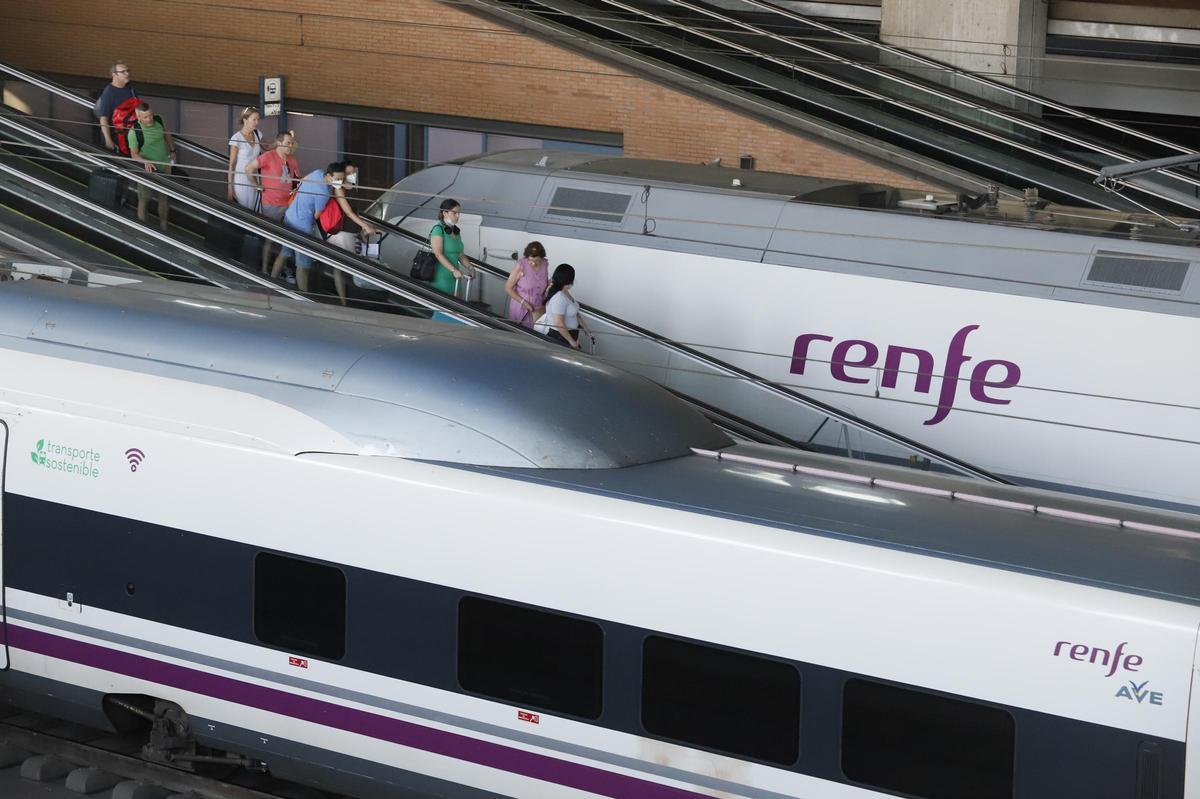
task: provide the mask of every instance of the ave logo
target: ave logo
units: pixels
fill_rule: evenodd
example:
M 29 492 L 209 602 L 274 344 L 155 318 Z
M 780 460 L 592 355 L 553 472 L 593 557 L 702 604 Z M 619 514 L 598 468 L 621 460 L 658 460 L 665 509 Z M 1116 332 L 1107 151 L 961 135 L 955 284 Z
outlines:
M 1144 703 L 1159 706 L 1163 706 L 1163 693 L 1155 691 L 1148 690 L 1148 681 L 1137 683 L 1131 680 L 1126 685 L 1122 685 L 1115 694 L 1115 698 L 1123 698 L 1140 704 Z

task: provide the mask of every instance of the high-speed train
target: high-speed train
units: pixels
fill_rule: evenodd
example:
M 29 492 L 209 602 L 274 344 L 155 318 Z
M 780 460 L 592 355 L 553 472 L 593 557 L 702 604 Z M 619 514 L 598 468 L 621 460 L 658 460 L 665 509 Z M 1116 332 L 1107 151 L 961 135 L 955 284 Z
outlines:
M 127 724 L 129 707 L 170 721 L 170 739 L 262 761 L 272 773 L 359 796 L 855 799 L 861 797 L 1175 799 L 1200 796 L 1200 680 L 1196 657 L 1200 610 L 1200 534 L 1191 516 L 734 442 L 659 387 L 581 355 L 498 332 L 351 311 L 300 309 L 191 286 L 88 288 L 32 281 L 0 286 L 0 430 L 4 434 L 0 700 L 85 723 Z
M 1200 292 L 1197 235 L 1160 219 L 1025 202 L 938 195 L 860 184 L 743 170 L 556 151 L 528 150 L 491 154 L 427 168 L 407 178 L 382 197 L 376 214 L 427 236 L 440 197 L 452 197 L 464 204 L 463 233 L 468 253 L 507 270 L 529 240 L 541 240 L 552 260 L 576 266 L 581 301 L 854 414 L 1016 482 L 1200 510 L 1200 371 Z

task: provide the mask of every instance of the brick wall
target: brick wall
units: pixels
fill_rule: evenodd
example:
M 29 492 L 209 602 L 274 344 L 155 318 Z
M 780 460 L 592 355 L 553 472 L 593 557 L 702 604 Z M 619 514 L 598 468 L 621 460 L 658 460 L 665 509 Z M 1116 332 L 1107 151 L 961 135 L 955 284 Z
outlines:
M 311 0 L 124 0 L 117 6 L 92 0 L 0 0 L 0 50 L 4 59 L 32 70 L 97 76 L 98 85 L 107 80 L 107 65 L 116 57 L 129 59 L 136 80 L 256 94 L 259 74 L 284 74 L 289 97 L 623 133 L 627 155 L 703 163 L 720 156 L 729 165 L 744 153 L 754 154 L 759 169 L 922 187 L 928 183 L 764 124 L 570 51 L 541 43 L 535 38 L 433 0 L 361 0 L 340 4 Z

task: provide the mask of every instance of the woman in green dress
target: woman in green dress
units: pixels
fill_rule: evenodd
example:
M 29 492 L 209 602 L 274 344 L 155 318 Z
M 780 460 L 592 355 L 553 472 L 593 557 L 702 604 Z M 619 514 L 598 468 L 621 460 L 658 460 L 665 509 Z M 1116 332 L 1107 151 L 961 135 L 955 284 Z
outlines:
M 431 249 L 439 264 L 432 282 L 434 288 L 446 294 L 453 295 L 456 287 L 456 281 L 464 276 L 475 278 L 475 270 L 463 252 L 464 247 L 458 225 L 461 209 L 460 203 L 452 199 L 445 199 L 440 205 L 437 222 L 433 227 L 429 236 Z

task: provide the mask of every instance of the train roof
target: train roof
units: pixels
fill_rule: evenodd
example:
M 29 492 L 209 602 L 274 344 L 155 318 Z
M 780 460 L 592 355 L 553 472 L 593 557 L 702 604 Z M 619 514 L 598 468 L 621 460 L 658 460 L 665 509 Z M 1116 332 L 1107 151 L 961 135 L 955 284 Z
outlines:
M 519 335 L 419 319 L 346 310 L 174 283 L 86 289 L 37 279 L 0 285 L 0 346 L 231 389 L 293 408 L 359 447 L 356 454 L 379 454 L 460 463 L 547 468 L 612 468 L 676 457 L 696 446 L 724 446 L 730 441 L 703 416 L 649 380 L 629 374 L 584 355 L 530 341 Z M 304 440 L 293 442 L 298 450 L 328 451 L 326 441 Z
M 732 193 L 750 193 L 800 201 L 811 199 L 818 201 L 832 189 L 842 188 L 847 193 L 877 190 L 886 188 L 877 184 L 829 179 L 737 168 L 627 157 L 618 157 L 569 151 L 532 149 L 502 151 L 459 159 L 459 163 L 486 169 L 519 170 L 544 174 L 557 171 L 582 176 L 603 176 L 624 179 L 640 183 L 651 182 L 710 189 Z M 736 178 L 744 189 L 740 192 L 732 186 Z
M 609 471 L 485 469 L 509 477 L 780 529 L 921 554 L 1200 606 L 1200 517 L 1035 489 L 998 485 L 898 467 L 751 444 L 739 444 L 720 452 Z
M 1006 199 L 990 209 L 984 198 L 759 171 L 536 148 L 484 154 L 426 168 L 403 179 L 379 198 L 371 213 L 425 234 L 441 197 L 453 197 L 463 202 L 464 224 L 524 232 L 531 239 L 551 236 L 758 263 L 925 283 L 1184 316 L 1200 316 L 1199 226 L 1179 226 L 1161 218 Z

